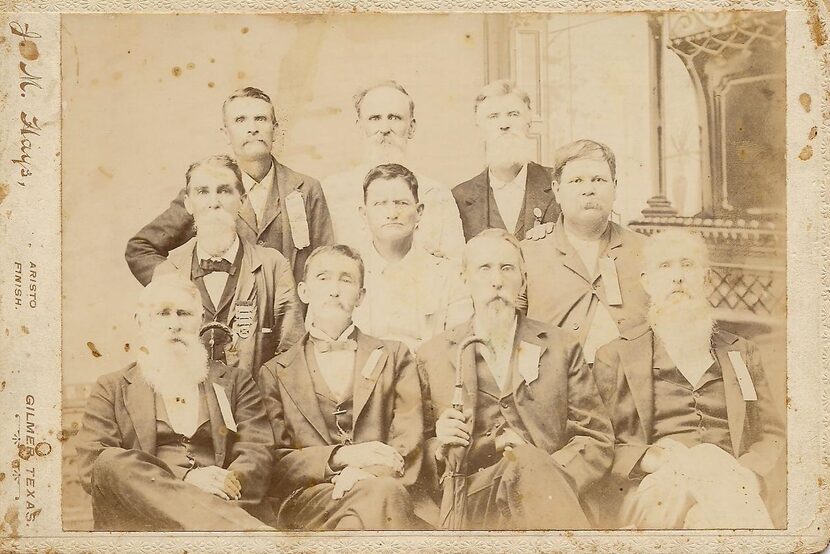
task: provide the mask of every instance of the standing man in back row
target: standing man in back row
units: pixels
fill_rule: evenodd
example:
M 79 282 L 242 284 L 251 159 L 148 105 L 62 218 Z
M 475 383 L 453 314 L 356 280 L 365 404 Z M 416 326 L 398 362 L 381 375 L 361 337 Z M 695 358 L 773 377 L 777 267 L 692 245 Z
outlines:
M 235 158 L 241 170 L 245 197 L 237 218 L 237 230 L 242 238 L 257 245 L 275 248 L 285 256 L 291 264 L 295 281 L 301 277 L 305 260 L 316 247 L 333 243 L 333 234 L 327 204 L 318 180 L 298 173 L 279 163 L 270 152 L 278 125 L 270 97 L 261 90 L 251 87 L 245 87 L 234 92 L 223 104 L 224 127 Z M 151 280 L 155 267 L 166 259 L 170 251 L 182 245 L 195 236 L 194 219 L 184 207 L 184 188 L 164 212 L 138 232 L 127 244 L 125 256 L 130 269 L 139 282 L 145 285 Z
M 648 309 L 648 298 L 640 282 L 642 236 L 626 229 L 609 220 L 616 195 L 616 161 L 613 153 L 606 145 L 588 140 L 578 140 L 559 149 L 555 156 L 553 191 L 563 211 L 551 233 L 542 236 L 536 235 L 522 242 L 522 248 L 527 264 L 527 313 L 529 317 L 564 328 L 578 335 L 587 361 L 592 364 L 596 350 L 629 329 L 643 323 Z
M 512 82 L 500 79 L 482 88 L 475 100 L 476 123 L 485 138 L 487 166 L 481 174 L 455 187 L 452 192 L 461 217 L 465 240 L 469 240 L 486 228 L 500 228 L 508 231 L 521 241 L 527 232 L 540 223 L 555 222 L 559 214 L 559 207 L 551 189 L 552 175 L 551 169 L 527 160 L 526 143 L 531 118 L 530 97 Z

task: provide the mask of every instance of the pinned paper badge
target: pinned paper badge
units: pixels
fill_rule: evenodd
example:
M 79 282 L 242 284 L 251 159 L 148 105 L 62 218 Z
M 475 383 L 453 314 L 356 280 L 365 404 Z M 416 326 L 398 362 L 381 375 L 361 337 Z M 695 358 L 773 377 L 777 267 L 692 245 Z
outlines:
M 235 421 L 229 400 L 224 388 L 219 384 L 214 382 L 212 385 L 217 398 L 223 420 L 226 428 L 233 432 L 237 432 L 237 424 Z
M 234 317 L 235 318 L 234 329 L 236 333 L 240 338 L 245 339 L 249 337 L 254 326 L 255 312 L 255 307 L 251 301 L 238 301 L 235 306 Z
M 518 355 L 518 371 L 527 385 L 529 385 L 537 379 L 539 375 L 539 367 L 542 347 L 540 345 L 529 343 L 522 341 L 519 346 Z
M 361 376 L 365 379 L 370 379 L 379 360 L 383 352 L 382 346 L 372 351 L 361 371 Z
M 285 201 L 291 235 L 295 248 L 302 249 L 310 245 L 310 235 L 308 222 L 302 195 L 299 191 L 295 190 L 286 196 Z

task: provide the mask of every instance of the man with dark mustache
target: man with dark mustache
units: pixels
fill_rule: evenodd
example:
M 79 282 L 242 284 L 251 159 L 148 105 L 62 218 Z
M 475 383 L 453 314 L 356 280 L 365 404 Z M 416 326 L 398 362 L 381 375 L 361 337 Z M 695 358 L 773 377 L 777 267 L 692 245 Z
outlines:
M 783 421 L 775 406 L 757 348 L 752 342 L 717 328 L 712 307 L 707 297 L 708 248 L 702 237 L 683 230 L 668 230 L 649 238 L 644 247 L 643 283 L 650 297 L 648 323 L 624 333 L 622 337 L 598 350 L 593 370 L 602 395 L 610 411 L 617 438 L 609 492 L 623 491 L 622 509 L 613 515 L 621 517 L 610 524 L 645 529 L 703 528 L 772 528 L 772 515 L 778 507 L 769 502 L 768 492 L 775 489 L 774 468 L 784 452 L 785 437 Z
M 235 158 L 241 169 L 244 197 L 236 222 L 239 235 L 251 243 L 276 249 L 284 255 L 291 265 L 295 281 L 301 276 L 305 260 L 316 247 L 333 243 L 333 233 L 326 200 L 318 181 L 294 171 L 277 161 L 272 154 L 272 146 L 278 127 L 273 105 L 269 96 L 257 88 L 246 87 L 236 91 L 224 101 L 223 108 L 224 128 Z M 184 205 L 185 190 L 182 190 L 165 211 L 128 241 L 125 256 L 130 269 L 138 281 L 145 285 L 151 280 L 155 267 L 165 260 L 169 252 L 182 245 L 194 236 L 193 218 Z
M 530 97 L 509 80 L 498 80 L 483 87 L 475 100 L 476 123 L 484 137 L 487 166 L 481 174 L 456 186 L 452 191 L 461 217 L 465 240 L 469 240 L 487 227 L 506 229 L 520 240 L 535 226 L 541 223 L 556 221 L 560 211 L 551 189 L 551 169 L 530 161 L 528 157 L 528 133 L 531 121 Z
M 645 321 L 648 300 L 640 282 L 641 261 L 640 250 L 643 237 L 625 229 L 610 220 L 617 189 L 616 162 L 613 152 L 606 145 L 590 140 L 580 140 L 564 146 L 556 152 L 553 174 L 553 191 L 563 212 L 554 226 L 548 224 L 547 235 L 541 225 L 522 245 L 527 265 L 528 283 L 526 292 L 528 317 L 535 318 L 575 333 L 583 345 L 586 361 L 593 363 L 596 349 L 616 338 L 623 332 Z
M 475 313 L 472 320 L 433 338 L 418 351 L 419 369 L 428 391 L 425 406 L 428 436 L 423 483 L 433 478 L 433 491 L 437 493 L 437 482 L 454 456 L 450 450 L 461 448 L 464 454 L 463 466 L 448 468 L 463 474 L 466 482 L 466 514 L 461 525 L 465 529 L 570 529 L 591 527 L 580 503 L 580 494 L 604 475 L 612 462 L 613 432 L 593 378 L 575 338 L 563 330 L 526 318 L 516 310 L 517 298 L 525 281 L 524 264 L 518 241 L 504 229 L 487 229 L 467 243 L 464 256 L 464 276 L 474 302 Z M 472 334 L 487 343 L 466 348 L 462 360 L 464 412 L 452 408 L 457 349 Z M 439 524 L 448 516 L 452 506 L 443 502 Z
M 184 209 L 193 217 L 196 230 L 196 240 L 175 252 L 154 271 L 156 275 L 173 272 L 192 280 L 199 289 L 204 310 L 204 322 L 218 322 L 229 326 L 231 335 L 215 328 L 205 333 L 204 340 L 212 358 L 234 366 L 243 367 L 250 376 L 276 354 L 286 350 L 302 336 L 302 317 L 289 262 L 279 251 L 253 244 L 238 234 L 236 222 L 244 193 L 240 171 L 236 163 L 227 156 L 212 156 L 190 165 L 185 178 Z
M 363 333 L 352 323 L 352 312 L 364 296 L 364 271 L 361 256 L 348 246 L 336 245 L 317 249 L 306 261 L 305 275 L 298 285 L 299 296 L 309 307 L 308 331 L 293 348 L 271 360 L 261 369 L 259 383 L 276 441 L 276 462 L 272 472 L 278 527 L 302 530 L 352 530 L 409 529 L 417 525 L 413 505 L 406 487 L 414 482 L 421 466 L 423 431 L 422 403 L 415 361 L 404 343 L 377 339 Z

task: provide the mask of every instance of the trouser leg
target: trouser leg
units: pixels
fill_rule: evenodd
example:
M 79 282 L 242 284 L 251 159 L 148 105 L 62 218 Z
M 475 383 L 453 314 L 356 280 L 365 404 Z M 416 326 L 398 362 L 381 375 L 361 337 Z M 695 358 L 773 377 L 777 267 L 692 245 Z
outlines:
M 263 530 L 269 528 L 234 503 L 221 499 L 175 477 L 161 460 L 141 451 L 104 450 L 95 462 L 93 469 L 93 502 L 96 528 L 107 528 L 153 530 Z
M 360 481 L 341 498 L 336 500 L 331 497 L 334 487 L 332 483 L 323 483 L 299 491 L 284 502 L 280 509 L 278 519 L 280 528 L 315 530 L 343 530 L 347 529 L 364 530 L 401 530 L 412 529 L 416 521 L 410 496 L 405 487 L 395 480 L 387 477 L 377 477 Z
M 585 529 L 591 527 L 567 476 L 555 461 L 545 451 L 529 445 L 512 449 L 495 465 L 468 478 L 468 496 L 467 519 L 470 529 L 488 528 L 541 530 L 546 529 Z

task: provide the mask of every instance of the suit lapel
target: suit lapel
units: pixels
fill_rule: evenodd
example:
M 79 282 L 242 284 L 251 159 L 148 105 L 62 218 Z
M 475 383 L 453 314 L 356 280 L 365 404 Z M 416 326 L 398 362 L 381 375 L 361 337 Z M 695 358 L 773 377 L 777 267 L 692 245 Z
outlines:
M 654 400 L 653 373 L 653 333 L 649 330 L 635 338 L 623 341 L 620 351 L 620 362 L 629 385 L 629 389 L 635 404 L 645 436 L 646 442 L 650 442 L 653 430 Z
M 526 319 L 520 315 L 518 318 L 516 336 L 512 355 L 517 358 L 514 363 L 511 359 L 511 377 L 514 396 L 517 393 L 522 384 L 526 382 L 525 378 L 522 373 L 520 363 L 534 363 L 538 364 L 547 349 L 545 342 L 542 338 L 546 334 L 543 332 L 536 332 L 528 327 Z M 539 354 L 538 358 L 532 360 L 523 360 L 519 353 L 522 346 L 522 342 L 540 346 Z M 533 368 L 526 368 L 532 371 Z
M 473 185 L 471 193 L 464 200 L 466 207 L 464 211 L 470 215 L 470 220 L 477 222 L 477 227 L 472 234 L 477 234 L 480 230 L 488 227 L 489 210 L 488 193 L 489 189 L 487 169 L 483 170 L 485 171 L 473 179 Z
M 277 370 L 279 378 L 298 410 L 317 432 L 324 443 L 329 444 L 329 433 L 318 402 L 306 357 L 306 344 L 308 340 L 306 335 L 300 342 L 296 348 L 294 358 L 285 360 L 286 366 L 280 365 Z
M 564 223 L 561 217 L 556 224 L 553 232 L 554 236 L 554 244 L 562 257 L 561 261 L 563 265 L 584 279 L 588 284 L 594 281 L 589 277 L 587 269 L 582 260 L 568 240 L 564 230 Z
M 548 179 L 547 173 L 541 166 L 529 161 L 527 169 L 525 193 L 521 216 L 517 222 L 516 236 L 521 240 L 527 231 L 533 228 L 536 217 L 534 213 L 535 208 L 541 210 L 543 218 L 553 198 L 552 187 Z
M 249 300 L 253 292 L 256 281 L 256 272 L 260 270 L 262 262 L 250 243 L 240 242 L 240 247 L 243 248 L 242 260 L 240 265 L 237 286 L 232 297 L 223 298 L 222 304 L 218 309 L 220 312 L 224 307 L 227 301 L 233 301 L 228 316 L 228 323 L 230 326 L 235 315 L 235 307 L 240 300 Z
M 263 213 L 262 221 L 259 222 L 258 231 L 258 236 L 263 234 L 265 231 L 282 211 L 282 205 L 279 187 L 281 179 L 280 167 L 272 156 L 272 162 L 274 169 L 273 180 L 271 184 Z
M 214 388 L 213 383 L 215 383 L 223 389 L 230 403 L 234 395 L 233 384 L 225 375 L 225 367 L 221 364 L 212 362 L 210 374 L 204 383 L 204 392 L 209 414 L 213 445 L 216 464 L 220 467 L 224 466 L 225 453 L 229 429 L 226 427 Z
M 249 198 L 246 196 L 238 213 L 238 219 L 250 228 L 254 235 L 258 235 L 258 228 L 256 215 Z
M 155 394 L 140 374 L 139 367 L 137 363 L 125 374 L 124 395 L 126 409 L 133 424 L 139 444 L 140 449 L 152 455 L 156 455 L 156 429 L 155 406 Z
M 735 370 L 729 358 L 728 353 L 732 343 L 719 331 L 714 338 L 715 347 L 714 352 L 721 369 L 727 410 L 727 418 L 734 455 L 739 457 L 745 419 L 746 407 Z
M 389 355 L 384 348 L 378 359 L 372 363 L 372 367 L 366 367 L 374 351 L 383 347 L 381 342 L 364 334 L 358 330 L 356 335 L 357 349 L 355 356 L 355 361 L 353 389 L 353 428 L 373 391 Z
M 607 238 L 607 241 L 601 249 L 601 256 L 607 256 L 615 260 L 619 254 L 619 250 L 623 244 L 622 233 L 620 228 L 613 222 L 609 222 Z M 602 240 L 606 240 L 605 236 Z

